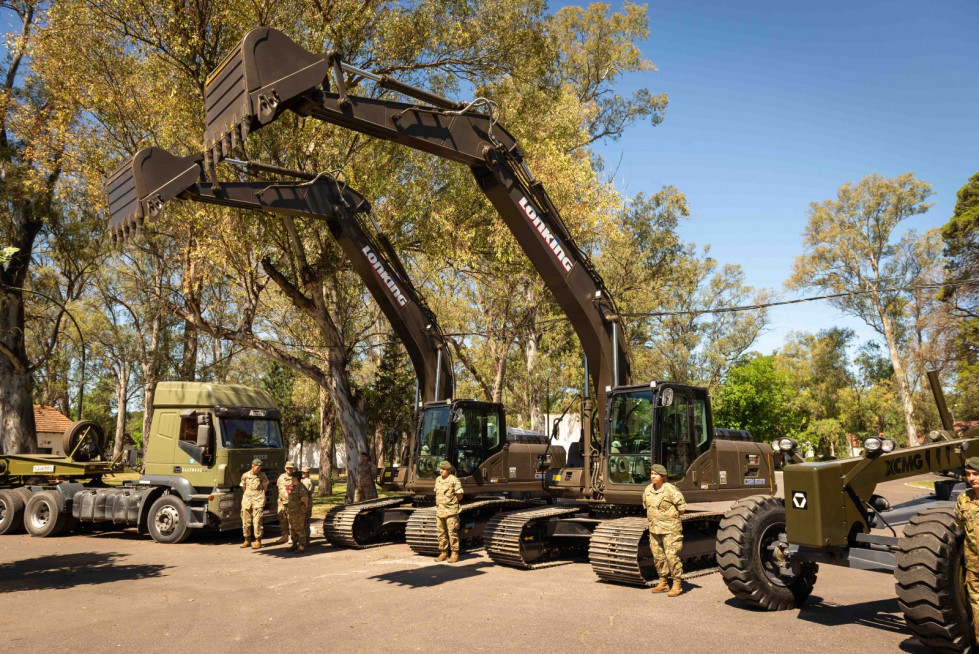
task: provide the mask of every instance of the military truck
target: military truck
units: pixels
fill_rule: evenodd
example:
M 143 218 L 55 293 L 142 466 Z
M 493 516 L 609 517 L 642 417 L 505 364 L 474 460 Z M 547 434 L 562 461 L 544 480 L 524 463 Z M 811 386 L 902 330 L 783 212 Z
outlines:
M 118 463 L 105 459 L 101 430 L 92 422 L 78 422 L 64 434 L 66 457 L 38 454 L 0 455 L 0 535 L 26 530 L 31 536 L 46 537 L 70 531 L 79 521 L 131 527 L 161 543 L 180 543 L 196 529 L 207 528 L 223 531 L 240 527 L 241 490 L 239 480 L 255 458 L 265 461 L 263 469 L 272 480 L 283 471 L 286 456 L 280 425 L 281 416 L 268 393 L 241 385 L 188 382 L 160 382 L 155 393 L 155 407 L 143 472 L 137 481 L 118 486 L 106 486 L 102 477 L 120 469 Z M 276 521 L 276 487 L 270 483 L 263 521 Z

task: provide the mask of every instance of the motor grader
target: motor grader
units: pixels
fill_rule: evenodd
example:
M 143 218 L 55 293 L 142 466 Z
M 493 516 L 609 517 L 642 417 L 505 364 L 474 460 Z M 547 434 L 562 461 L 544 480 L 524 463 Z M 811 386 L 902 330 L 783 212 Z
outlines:
M 979 427 L 957 434 L 935 372 L 928 375 L 944 429 L 930 432 L 926 445 L 898 449 L 890 439 L 871 437 L 863 441 L 863 457 L 822 462 L 803 462 L 792 439 L 781 439 L 778 447 L 795 461 L 784 468 L 783 499 L 770 495 L 745 498 L 732 505 L 720 523 L 716 559 L 728 589 L 745 605 L 773 611 L 792 609 L 804 604 L 815 586 L 819 563 L 894 574 L 898 603 L 911 632 L 924 644 L 940 652 L 965 652 L 976 647 L 970 609 L 964 590 L 963 544 L 964 533 L 953 514 L 953 497 L 890 506 L 886 499 L 874 493 L 878 483 L 960 467 L 968 457 L 979 455 Z

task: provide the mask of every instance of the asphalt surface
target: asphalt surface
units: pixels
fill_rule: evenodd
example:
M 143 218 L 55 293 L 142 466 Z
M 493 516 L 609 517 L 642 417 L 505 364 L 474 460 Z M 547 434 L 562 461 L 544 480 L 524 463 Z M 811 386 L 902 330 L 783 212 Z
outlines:
M 731 596 L 718 573 L 689 579 L 684 596 L 670 598 L 642 589 L 599 582 L 586 562 L 525 571 L 495 566 L 482 551 L 465 554 L 458 564 L 440 564 L 413 554 L 403 542 L 358 551 L 335 549 L 316 536 L 305 555 L 292 555 L 281 545 L 255 551 L 239 549 L 239 534 L 201 534 L 180 545 L 161 545 L 127 530 L 38 539 L 23 535 L 0 537 L 0 651 L 19 652 L 241 652 L 294 646 L 305 652 L 393 652 L 432 651 L 501 652 L 926 652 L 905 627 L 890 575 L 821 565 L 814 593 L 802 609 L 771 613 L 747 609 Z M 877 490 L 895 504 L 926 492 L 893 481 Z

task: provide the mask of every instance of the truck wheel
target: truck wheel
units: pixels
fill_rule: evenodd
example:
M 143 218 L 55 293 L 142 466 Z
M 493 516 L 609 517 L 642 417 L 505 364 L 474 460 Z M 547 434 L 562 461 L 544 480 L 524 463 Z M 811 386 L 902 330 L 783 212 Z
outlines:
M 786 562 L 779 536 L 785 533 L 785 510 L 783 500 L 773 496 L 754 496 L 737 501 L 726 513 L 721 522 L 717 537 L 717 560 L 725 583 L 734 596 L 751 606 L 771 611 L 792 609 L 801 605 L 811 593 L 815 583 L 818 566 L 812 562 Z
M 0 535 L 22 532 L 24 523 L 23 519 L 25 504 L 23 496 L 14 489 L 5 489 L 0 491 Z
M 895 551 L 897 566 L 894 573 L 899 604 L 909 629 L 922 643 L 939 652 L 963 652 L 976 645 L 971 613 L 965 589 L 965 570 L 963 562 L 963 548 L 964 532 L 955 519 L 952 508 L 934 508 L 917 513 L 905 528 Z
M 55 491 L 46 490 L 33 494 L 27 503 L 24 515 L 24 526 L 30 535 L 36 537 L 47 537 L 56 535 L 62 531 L 67 515 L 61 512 L 59 499 Z
M 154 502 L 150 508 L 147 521 L 148 530 L 152 538 L 157 542 L 171 544 L 183 542 L 190 535 L 189 522 L 189 512 L 181 499 L 174 495 L 163 495 Z
M 96 459 L 102 452 L 105 441 L 103 430 L 97 423 L 90 421 L 80 421 L 75 423 L 64 432 L 62 442 L 64 452 L 66 456 L 70 456 L 74 461 L 85 462 Z

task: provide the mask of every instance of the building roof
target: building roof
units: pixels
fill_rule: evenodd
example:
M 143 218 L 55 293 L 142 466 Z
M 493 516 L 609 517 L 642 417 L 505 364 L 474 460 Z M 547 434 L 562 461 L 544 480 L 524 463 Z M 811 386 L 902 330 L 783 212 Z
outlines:
M 53 407 L 42 405 L 34 405 L 34 413 L 36 429 L 37 432 L 58 433 L 62 433 L 74 424 L 74 421 L 66 417 Z

